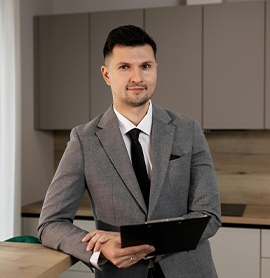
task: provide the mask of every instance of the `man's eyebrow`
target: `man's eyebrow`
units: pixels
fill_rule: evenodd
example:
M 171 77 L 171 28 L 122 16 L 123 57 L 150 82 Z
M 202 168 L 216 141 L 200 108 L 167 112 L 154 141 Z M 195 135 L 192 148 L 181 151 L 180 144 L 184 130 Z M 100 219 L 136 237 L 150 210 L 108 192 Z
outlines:
M 141 64 L 147 64 L 156 63 L 154 61 L 148 60 L 150 61 L 146 61 Z
M 130 63 L 122 61 L 118 63 L 117 62 L 116 66 L 125 64 L 126 65 L 130 65 Z M 149 61 L 145 61 L 140 64 L 152 64 L 156 62 L 150 60 Z
M 127 65 L 131 64 L 130 63 L 122 61 L 118 63 L 117 62 L 116 66 L 126 64 Z

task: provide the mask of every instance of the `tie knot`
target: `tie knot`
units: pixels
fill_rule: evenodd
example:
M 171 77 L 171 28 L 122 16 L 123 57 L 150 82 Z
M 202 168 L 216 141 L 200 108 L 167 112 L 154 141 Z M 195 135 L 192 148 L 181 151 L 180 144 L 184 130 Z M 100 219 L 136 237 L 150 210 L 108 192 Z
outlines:
M 127 133 L 127 134 L 131 140 L 137 140 L 138 142 L 139 135 L 141 131 L 142 130 L 140 130 L 136 128 L 135 128 L 131 130 Z

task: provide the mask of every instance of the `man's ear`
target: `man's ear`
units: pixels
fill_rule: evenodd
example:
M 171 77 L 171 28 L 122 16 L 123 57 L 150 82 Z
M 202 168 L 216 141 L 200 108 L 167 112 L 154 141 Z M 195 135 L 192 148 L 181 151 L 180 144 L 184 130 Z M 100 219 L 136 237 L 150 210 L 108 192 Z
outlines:
M 101 69 L 102 74 L 104 79 L 108 86 L 110 86 L 110 84 L 111 86 L 109 77 L 108 68 L 106 66 L 102 66 Z

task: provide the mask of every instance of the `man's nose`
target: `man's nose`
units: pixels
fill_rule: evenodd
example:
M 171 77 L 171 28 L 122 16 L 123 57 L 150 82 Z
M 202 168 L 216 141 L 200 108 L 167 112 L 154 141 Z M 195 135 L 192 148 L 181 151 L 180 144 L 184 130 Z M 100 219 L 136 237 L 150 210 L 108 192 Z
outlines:
M 132 70 L 131 81 L 131 82 L 135 83 L 139 83 L 143 82 L 142 72 L 141 72 L 140 68 L 135 68 Z

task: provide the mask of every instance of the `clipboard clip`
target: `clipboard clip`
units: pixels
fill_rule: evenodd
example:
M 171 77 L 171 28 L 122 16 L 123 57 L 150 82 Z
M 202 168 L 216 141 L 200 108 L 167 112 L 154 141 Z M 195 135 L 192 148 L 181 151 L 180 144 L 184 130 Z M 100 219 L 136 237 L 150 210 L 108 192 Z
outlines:
M 156 220 L 152 220 L 145 222 L 145 224 L 149 224 L 160 223 L 174 221 L 180 221 L 179 224 L 181 224 L 181 220 L 185 219 L 182 217 L 176 217 L 174 218 L 169 218 Z

